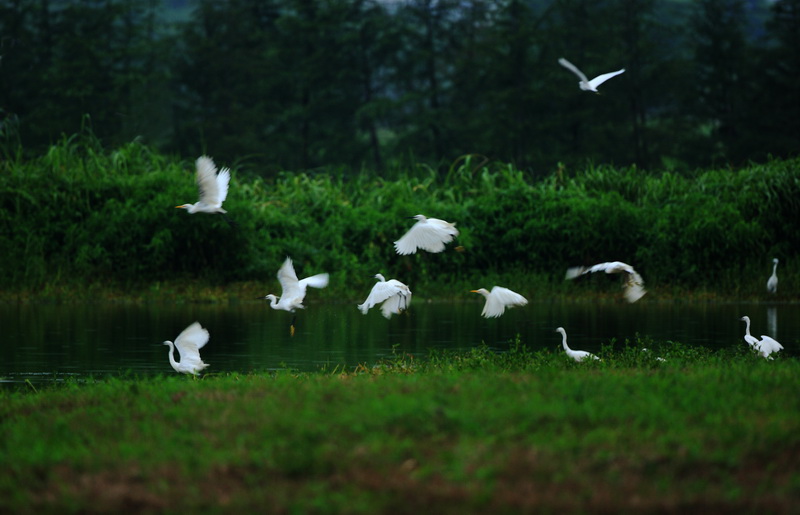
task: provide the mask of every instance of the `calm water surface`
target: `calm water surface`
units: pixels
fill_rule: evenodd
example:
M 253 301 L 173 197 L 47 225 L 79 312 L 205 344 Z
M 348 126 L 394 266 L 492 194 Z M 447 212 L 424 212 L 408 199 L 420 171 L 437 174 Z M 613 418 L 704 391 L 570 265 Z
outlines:
M 800 304 L 674 303 L 642 302 L 632 305 L 611 302 L 535 303 L 508 311 L 501 319 L 486 320 L 479 316 L 483 302 L 428 302 L 415 300 L 408 313 L 385 320 L 375 308 L 364 317 L 353 304 L 312 304 L 297 314 L 295 337 L 289 335 L 290 314 L 271 310 L 262 302 L 214 304 L 127 304 L 97 303 L 77 305 L 38 304 L 0 305 L 0 381 L 12 382 L 49 380 L 74 376 L 98 376 L 130 372 L 136 375 L 174 373 L 168 363 L 167 348 L 161 342 L 174 339 L 187 325 L 197 320 L 211 332 L 210 342 L 201 352 L 210 372 L 242 372 L 272 370 L 287 367 L 308 371 L 340 365 L 351 368 L 361 363 L 368 365 L 391 354 L 393 349 L 424 357 L 430 349 L 467 349 L 484 343 L 503 351 L 518 333 L 528 347 L 560 349 L 560 336 L 553 331 L 558 325 L 566 328 L 571 347 L 595 352 L 614 338 L 619 344 L 639 333 L 660 341 L 668 340 L 717 348 L 743 344 L 744 324 L 739 319 L 743 314 L 751 317 L 753 335 L 770 334 L 783 344 L 788 355 L 800 356 Z

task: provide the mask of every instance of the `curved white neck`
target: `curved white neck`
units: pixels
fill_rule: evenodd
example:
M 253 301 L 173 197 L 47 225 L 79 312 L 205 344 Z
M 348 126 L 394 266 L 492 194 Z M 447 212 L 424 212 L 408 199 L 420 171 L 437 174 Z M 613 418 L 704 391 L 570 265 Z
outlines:
M 562 345 L 564 349 L 566 352 L 570 352 L 571 350 L 568 345 L 567 342 L 567 338 L 566 333 L 562 333 Z
M 177 371 L 178 371 L 178 363 L 174 358 L 174 346 L 173 342 L 169 341 L 168 340 L 169 351 L 168 358 L 169 356 L 169 361 L 172 367 Z

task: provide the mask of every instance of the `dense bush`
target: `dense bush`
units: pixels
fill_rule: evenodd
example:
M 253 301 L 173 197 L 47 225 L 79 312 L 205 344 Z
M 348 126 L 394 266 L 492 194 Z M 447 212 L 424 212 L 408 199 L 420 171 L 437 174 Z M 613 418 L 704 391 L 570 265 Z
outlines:
M 187 213 L 173 206 L 196 199 L 193 163 L 172 160 L 135 141 L 112 151 L 102 150 L 91 136 L 66 138 L 37 159 L 7 158 L 0 171 L 1 286 L 6 289 L 39 287 L 44 284 L 98 282 L 128 285 L 173 279 L 196 279 L 219 284 L 239 280 L 271 280 L 285 255 L 293 257 L 299 274 L 332 271 L 333 290 L 370 283 L 377 271 L 415 284 L 478 280 L 490 288 L 490 280 L 530 281 L 531 276 L 559 282 L 567 266 L 613 260 L 629 261 L 650 283 L 742 291 L 763 287 L 772 257 L 793 258 L 800 246 L 796 222 L 800 217 L 800 160 L 776 161 L 739 170 L 712 170 L 685 176 L 670 173 L 654 174 L 631 168 L 596 167 L 573 173 L 562 169 L 540 181 L 509 165 L 475 164 L 468 158 L 458 162 L 444 177 L 427 168 L 397 172 L 398 180 L 385 180 L 369 172 L 332 174 L 284 173 L 270 180 L 234 172 L 226 207 L 238 226 L 230 227 L 220 216 Z M 414 222 L 406 218 L 420 213 L 456 222 L 462 236 L 442 254 L 395 255 L 392 243 Z

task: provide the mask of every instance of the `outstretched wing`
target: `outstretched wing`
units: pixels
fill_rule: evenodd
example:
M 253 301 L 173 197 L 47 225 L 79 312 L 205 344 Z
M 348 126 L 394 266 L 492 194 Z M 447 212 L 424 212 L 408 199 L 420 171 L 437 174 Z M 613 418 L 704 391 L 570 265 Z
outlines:
M 227 168 L 222 168 L 216 178 L 218 190 L 216 201 L 220 206 L 224 202 L 227 196 L 230 178 L 230 170 Z
M 589 86 L 593 89 L 595 89 L 603 83 L 613 77 L 620 74 L 624 73 L 626 69 L 620 69 L 620 70 L 599 75 L 588 82 Z
M 198 185 L 200 202 L 210 205 L 218 205 L 220 196 L 220 185 L 217 178 L 217 169 L 212 159 L 207 156 L 201 156 L 196 161 L 196 180 Z M 227 179 L 225 182 L 225 194 L 227 194 Z
M 316 274 L 316 275 L 305 278 L 299 281 L 299 285 L 300 289 L 304 292 L 308 286 L 315 288 L 324 288 L 328 285 L 329 281 L 329 274 L 327 273 Z
M 523 296 L 504 287 L 495 286 L 486 298 L 486 302 L 482 314 L 484 317 L 491 318 L 501 316 L 504 312 L 506 307 L 521 306 L 526 305 L 528 301 Z
M 761 340 L 756 344 L 761 353 L 767 355 L 784 349 L 784 347 L 778 342 L 769 336 L 765 335 L 761 335 Z
M 366 300 L 358 306 L 362 313 L 365 314 L 373 307 L 378 304 L 385 301 L 391 297 L 398 294 L 399 290 L 396 285 L 391 284 L 387 282 L 380 281 L 374 284 Z
M 412 295 L 410 291 L 408 292 L 399 292 L 385 300 L 381 306 L 381 311 L 384 317 L 388 319 L 390 318 L 392 314 L 398 314 L 407 309 L 410 304 Z
M 200 358 L 199 349 L 206 345 L 209 340 L 209 332 L 200 326 L 199 322 L 194 322 L 180 333 L 174 343 L 180 354 L 180 362 L 182 366 L 201 366 L 205 365 Z
M 577 67 L 567 60 L 563 58 L 559 58 L 558 63 L 572 72 L 577 76 L 578 76 L 581 81 L 588 82 L 587 76 L 581 71 Z
M 442 252 L 445 248 L 445 244 L 451 242 L 454 237 L 458 235 L 458 231 L 453 224 L 436 219 L 428 219 L 425 221 L 418 221 L 407 233 L 394 243 L 397 253 L 401 255 L 414 254 L 418 247 L 432 253 L 437 253 Z

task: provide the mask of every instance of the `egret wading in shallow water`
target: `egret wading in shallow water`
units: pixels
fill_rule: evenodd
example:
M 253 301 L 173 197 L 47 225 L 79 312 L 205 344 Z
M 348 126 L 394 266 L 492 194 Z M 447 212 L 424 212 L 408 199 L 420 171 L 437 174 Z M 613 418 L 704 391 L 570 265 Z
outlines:
M 269 294 L 262 298 L 269 300 L 271 309 L 282 310 L 293 313 L 298 309 L 304 309 L 303 302 L 306 294 L 306 290 L 308 286 L 316 288 L 323 288 L 327 286 L 329 281 L 329 273 L 324 273 L 315 275 L 298 280 L 292 261 L 288 256 L 277 274 L 282 290 L 280 298 L 273 294 Z M 293 317 L 290 327 L 290 334 L 294 336 L 294 323 L 295 317 Z
M 621 69 L 616 71 L 599 75 L 593 79 L 589 80 L 585 74 L 569 61 L 563 58 L 559 58 L 558 63 L 575 74 L 579 79 L 579 86 L 581 90 L 598 93 L 597 87 L 611 78 L 625 72 L 625 69 Z
M 767 282 L 767 291 L 770 293 L 777 293 L 778 279 L 776 272 L 779 261 L 776 257 L 773 260 L 773 271 L 770 277 Z
M 174 343 L 171 341 L 164 341 L 163 344 L 169 346 L 169 361 L 174 370 L 180 373 L 196 375 L 210 365 L 203 362 L 198 351 L 209 341 L 209 334 L 207 330 L 201 327 L 199 323 L 195 322 L 182 331 L 178 336 Z M 180 356 L 180 362 L 176 362 L 173 355 L 175 347 L 177 348 Z
M 211 158 L 207 156 L 201 156 L 196 161 L 196 180 L 199 192 L 199 201 L 193 204 L 184 204 L 175 207 L 185 209 L 191 214 L 198 213 L 207 213 L 211 214 L 218 213 L 222 214 L 226 221 L 233 226 L 234 224 L 226 215 L 227 211 L 222 208 L 222 204 L 225 200 L 227 196 L 230 178 L 230 170 L 227 168 L 222 168 L 218 174 L 216 166 Z
M 459 233 L 454 224 L 435 218 L 428 218 L 420 214 L 410 217 L 417 220 L 410 230 L 398 240 L 393 243 L 398 254 L 402 255 L 415 254 L 418 248 L 433 253 L 437 253 L 442 252 L 445 248 L 445 244 L 451 242 Z
M 382 303 L 381 310 L 384 317 L 388 319 L 394 314 L 399 314 L 408 308 L 411 301 L 412 293 L 407 285 L 395 279 L 386 280 L 382 274 L 376 274 L 374 277 L 379 280 L 372 288 L 366 300 L 357 306 L 360 311 L 365 315 L 374 306 Z
M 761 335 L 761 340 L 760 340 L 750 334 L 750 320 L 748 316 L 744 316 L 739 319 L 746 323 L 746 328 L 744 338 L 745 342 L 753 349 L 757 351 L 762 357 L 772 359 L 769 355 L 778 352 L 784 348 L 781 344 L 772 338 L 766 335 Z
M 573 267 L 568 269 L 564 279 L 571 280 L 585 274 L 603 271 L 608 274 L 621 273 L 627 274 L 624 284 L 624 296 L 629 303 L 635 302 L 646 294 L 641 276 L 629 265 L 621 262 L 616 261 L 614 262 L 601 263 L 590 267 Z
M 528 303 L 527 299 L 521 295 L 509 289 L 495 285 L 490 292 L 483 288 L 475 290 L 470 290 L 470 292 L 480 294 L 484 296 L 486 300 L 481 315 L 486 318 L 491 318 L 500 317 L 504 312 L 507 307 L 510 308 L 517 306 L 523 306 Z
M 600 360 L 597 356 L 586 351 L 578 350 L 573 350 L 568 346 L 567 341 L 567 337 L 566 332 L 563 327 L 558 327 L 555 331 L 561 333 L 562 337 L 562 345 L 567 355 L 574 360 L 578 362 L 581 362 L 585 360 Z

